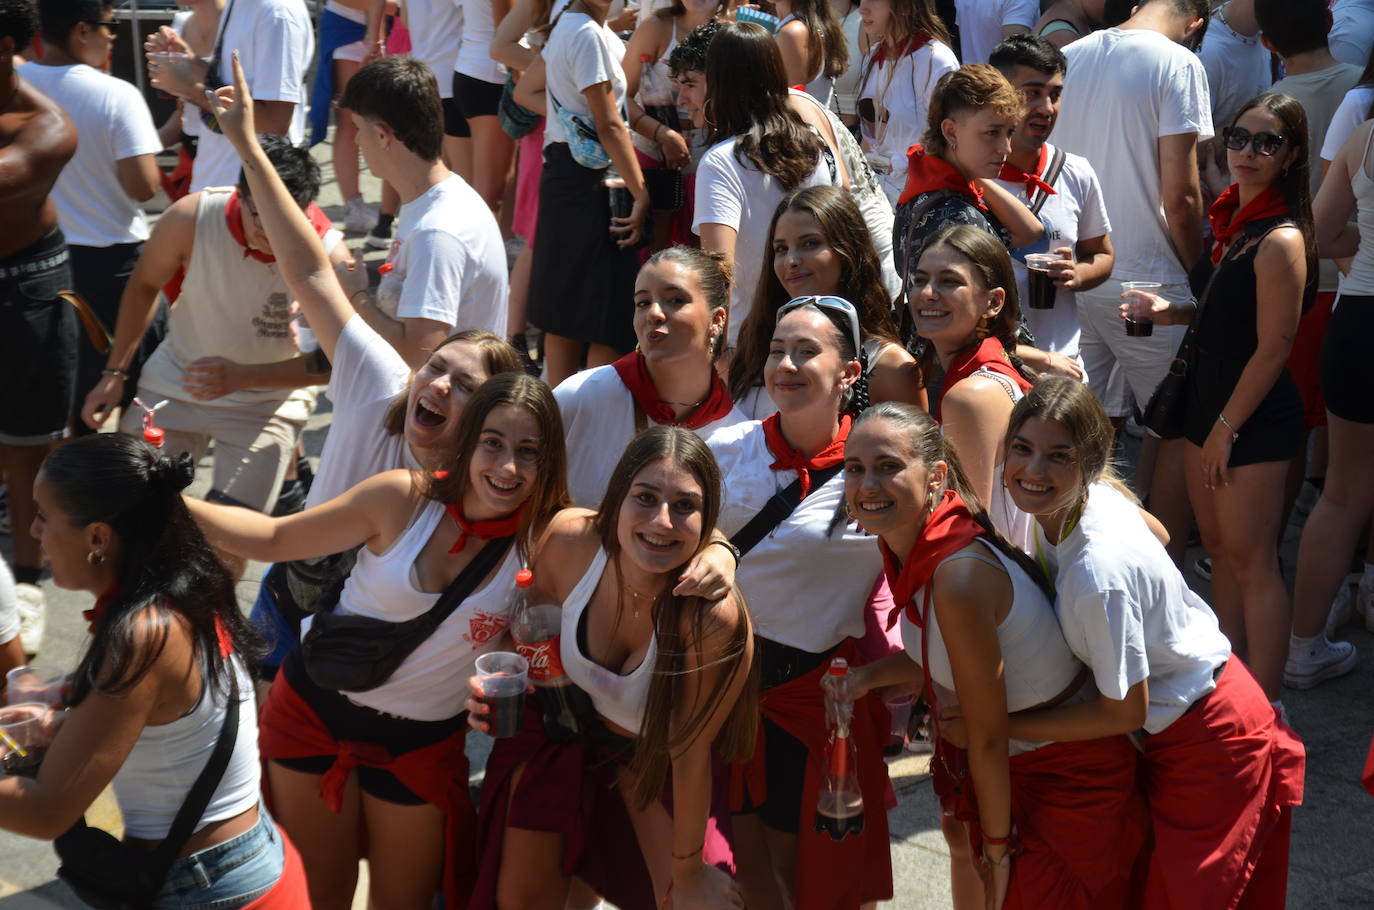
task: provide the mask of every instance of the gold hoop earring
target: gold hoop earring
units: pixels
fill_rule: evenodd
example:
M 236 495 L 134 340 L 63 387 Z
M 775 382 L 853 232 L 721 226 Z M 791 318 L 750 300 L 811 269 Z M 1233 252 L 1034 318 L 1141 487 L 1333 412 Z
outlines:
M 93 550 L 88 553 L 86 558 L 89 565 L 93 567 L 97 567 L 103 564 L 105 560 L 104 554 L 97 550 Z

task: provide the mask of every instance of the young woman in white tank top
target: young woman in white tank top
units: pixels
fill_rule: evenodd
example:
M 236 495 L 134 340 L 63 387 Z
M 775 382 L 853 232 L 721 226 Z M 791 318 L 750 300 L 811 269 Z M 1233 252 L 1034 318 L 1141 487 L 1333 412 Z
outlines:
M 1093 696 L 1087 672 L 1066 645 L 1052 606 L 1049 583 L 1028 557 L 1001 539 L 968 493 L 957 460 L 930 415 L 908 405 L 887 402 L 869 409 L 858 419 L 845 448 L 845 502 L 866 530 L 879 536 L 896 609 L 901 609 L 904 650 L 852 671 L 854 696 L 881 688 L 896 691 L 924 688 L 941 718 L 963 715 L 958 726 L 941 732 L 931 770 L 943 810 L 942 825 L 951 853 L 954 905 L 959 910 L 1001 906 L 1093 908 L 1124 907 L 1132 860 L 1144 839 L 1143 806 L 1134 788 L 1135 752 L 1123 736 L 1069 745 L 1014 739 L 1007 733 L 1010 712 L 1080 702 Z
M 193 502 L 193 513 L 217 546 L 248 559 L 291 560 L 338 552 L 363 544 L 336 611 L 399 623 L 423 614 L 491 539 L 514 538 L 506 555 L 460 606 L 377 689 L 343 694 L 314 686 L 297 649 L 285 662 L 263 710 L 264 746 L 274 797 L 288 831 L 299 831 L 315 907 L 347 906 L 355 886 L 359 844 L 356 835 L 359 812 L 371 837 L 372 892 L 388 904 L 426 906 L 438 888 L 445 863 L 471 865 L 473 858 L 445 852 L 445 821 L 472 828 L 471 806 L 432 796 L 466 785 L 466 770 L 450 762 L 452 752 L 462 752 L 464 681 L 479 654 L 499 648 L 514 596 L 514 573 L 527 557 L 533 537 L 565 499 L 562 426 L 548 386 L 521 373 L 504 373 L 488 381 L 469 399 L 458 425 L 452 471 L 432 474 L 394 469 L 374 476 L 329 502 L 285 518 L 271 518 L 248 510 Z M 314 743 L 364 739 L 371 733 L 379 758 L 353 749 L 359 786 L 347 788 L 336 807 L 324 796 L 342 746 L 320 748 Z M 380 849 L 376 838 L 403 828 L 407 833 L 404 851 Z M 451 901 L 463 897 L 447 887 Z
M 585 833 L 569 829 L 595 810 L 565 795 L 586 790 L 585 777 L 600 791 L 606 776 L 623 799 L 653 891 L 653 906 L 743 907 L 735 882 L 712 863 L 721 859 L 719 837 L 707 824 L 712 805 L 712 749 L 734 759 L 752 753 L 755 685 L 752 669 L 753 645 L 749 616 L 737 591 L 715 601 L 679 595 L 676 590 L 687 562 L 705 550 L 722 550 L 712 532 L 721 504 L 720 475 L 709 450 L 695 433 L 675 427 L 655 427 L 636 437 L 617 464 L 598 512 L 571 508 L 555 516 L 532 564 L 537 584 L 564 608 L 559 652 L 568 677 L 588 694 L 605 729 L 584 731 L 586 759 L 557 763 L 537 751 L 516 772 L 541 779 L 483 796 L 484 811 L 494 799 L 510 800 L 510 817 L 538 818 L 538 830 L 511 823 L 499 831 L 488 830 L 484 850 L 499 853 L 497 880 L 478 894 L 472 906 L 562 907 L 571 881 L 562 871 L 570 866 L 581 876 L 580 857 L 567 852 Z M 561 789 L 557 808 L 527 806 L 530 794 L 540 787 Z M 472 680 L 471 724 L 485 730 L 479 681 Z M 633 857 L 614 857 L 628 878 Z M 628 762 L 615 760 L 617 748 L 631 752 Z M 670 781 L 672 811 L 661 800 Z M 614 882 L 593 881 L 605 895 Z
M 800 85 L 824 107 L 829 108 L 834 94 L 835 78 L 847 71 L 850 66 L 848 43 L 828 0 L 779 0 L 774 4 L 781 21 L 774 35 L 784 61 L 789 85 Z

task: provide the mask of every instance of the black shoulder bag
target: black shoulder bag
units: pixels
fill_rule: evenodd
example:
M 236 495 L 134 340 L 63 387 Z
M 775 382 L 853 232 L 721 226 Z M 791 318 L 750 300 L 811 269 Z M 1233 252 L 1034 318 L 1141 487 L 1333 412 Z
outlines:
M 393 622 L 355 615 L 341 615 L 335 612 L 317 612 L 301 644 L 302 659 L 307 673 L 315 684 L 325 689 L 350 692 L 368 691 L 384 684 L 406 658 L 451 615 L 503 558 L 514 537 L 490 539 L 460 574 L 452 581 L 427 612 L 410 620 Z
M 239 723 L 239 692 L 236 671 L 230 664 L 231 686 L 224 722 L 212 754 L 187 795 L 166 836 L 151 854 L 130 847 L 104 830 L 88 826 L 83 818 L 53 842 L 61 862 L 58 874 L 84 903 L 98 910 L 141 910 L 151 907 L 163 888 L 172 865 L 176 861 L 205 811 L 226 770 L 236 742 Z M 205 697 L 210 697 L 207 678 Z
M 774 495 L 746 525 L 730 538 L 731 542 L 738 550 L 741 557 L 746 554 L 792 513 L 802 500 L 800 476 L 788 486 Z M 818 489 L 831 479 L 843 465 L 836 465 L 832 467 L 810 473 L 812 489 Z

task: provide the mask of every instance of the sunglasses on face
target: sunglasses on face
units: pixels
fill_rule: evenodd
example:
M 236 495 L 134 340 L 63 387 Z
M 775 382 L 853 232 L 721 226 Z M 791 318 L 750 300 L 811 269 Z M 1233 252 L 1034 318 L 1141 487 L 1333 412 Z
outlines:
M 808 304 L 842 314 L 847 320 L 855 350 L 858 351 L 862 346 L 862 338 L 857 310 L 852 303 L 840 297 L 828 295 L 810 295 L 792 299 L 778 309 L 775 325 L 788 313 Z
M 1226 149 L 1239 152 L 1245 150 L 1247 146 L 1252 144 L 1256 154 L 1266 157 L 1271 157 L 1278 153 L 1287 141 L 1284 136 L 1271 132 L 1264 132 L 1252 134 L 1246 129 L 1239 127 L 1228 127 L 1223 130 L 1223 141 Z
M 115 37 L 118 24 L 118 20 L 87 20 L 83 19 L 78 21 L 94 28 L 103 28 L 109 37 Z

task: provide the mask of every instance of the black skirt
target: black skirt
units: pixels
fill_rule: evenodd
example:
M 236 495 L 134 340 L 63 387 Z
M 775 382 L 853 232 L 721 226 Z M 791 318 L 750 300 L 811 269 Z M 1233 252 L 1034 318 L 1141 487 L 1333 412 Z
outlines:
M 544 148 L 544 166 L 539 189 L 539 214 L 533 258 L 527 319 L 544 331 L 582 342 L 604 345 L 623 353 L 634 349 L 636 342 L 633 326 L 633 292 L 639 265 L 636 250 L 618 247 L 611 232 L 609 198 L 603 182 L 605 171 L 581 167 L 572 157 L 566 143 L 551 143 Z

